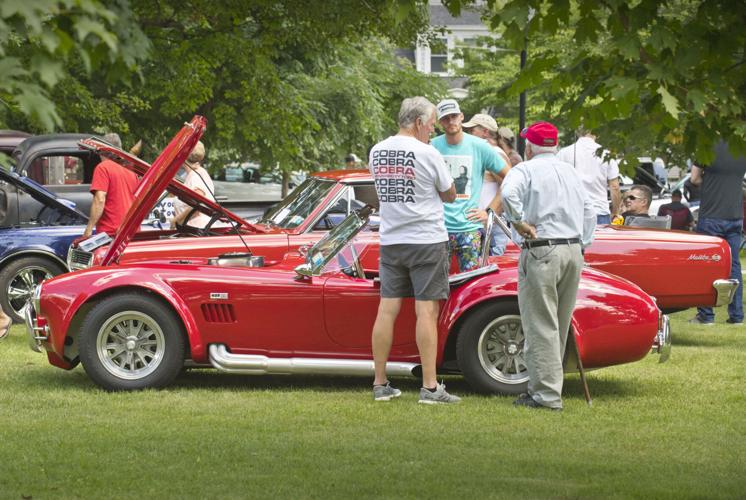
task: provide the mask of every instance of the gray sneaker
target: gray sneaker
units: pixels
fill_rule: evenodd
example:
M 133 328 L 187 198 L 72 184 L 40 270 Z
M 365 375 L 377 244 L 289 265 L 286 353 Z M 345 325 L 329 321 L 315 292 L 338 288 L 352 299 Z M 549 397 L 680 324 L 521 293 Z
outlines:
M 706 321 L 699 316 L 700 315 L 695 315 L 695 317 L 694 317 L 687 322 L 690 324 L 696 324 L 701 325 L 710 326 L 714 324 L 714 321 Z
M 401 391 L 391 386 L 389 381 L 384 385 L 374 385 L 373 388 L 374 401 L 389 401 L 393 398 L 397 398 L 401 395 Z
M 421 388 L 420 393 L 419 403 L 426 404 L 451 404 L 460 402 L 461 398 L 446 392 L 444 383 L 442 383 L 436 385 L 436 391 L 432 392 L 425 388 Z

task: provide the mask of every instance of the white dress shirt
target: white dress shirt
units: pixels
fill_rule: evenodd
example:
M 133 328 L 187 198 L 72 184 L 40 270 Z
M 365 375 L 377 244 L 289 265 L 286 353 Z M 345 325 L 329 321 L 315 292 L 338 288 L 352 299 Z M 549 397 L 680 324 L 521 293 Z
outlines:
M 610 215 L 609 202 L 607 192 L 608 182 L 619 177 L 618 161 L 614 160 L 603 161 L 600 150 L 601 146 L 589 137 L 580 137 L 576 143 L 561 150 L 558 155 L 559 159 L 573 165 L 576 169 L 598 215 Z
M 555 154 L 545 153 L 536 156 L 513 167 L 506 176 L 501 187 L 505 214 L 511 222 L 526 222 L 536 227 L 537 239 L 559 239 L 580 238 L 584 248 L 592 243 L 596 222 L 596 213 L 577 173 L 571 164 L 561 161 Z

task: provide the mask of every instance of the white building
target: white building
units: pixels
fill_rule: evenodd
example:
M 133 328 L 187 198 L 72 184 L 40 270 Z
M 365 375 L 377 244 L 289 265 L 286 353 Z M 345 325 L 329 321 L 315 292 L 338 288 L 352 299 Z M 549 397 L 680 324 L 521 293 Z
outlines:
M 427 40 L 423 38 L 418 42 L 416 47 L 397 51 L 398 55 L 412 61 L 419 72 L 436 74 L 445 78 L 449 79 L 449 92 L 452 97 L 459 99 L 465 97 L 468 92 L 464 88 L 465 78 L 456 76 L 454 68 L 463 67 L 463 62 L 458 58 L 457 51 L 464 48 L 475 46 L 477 37 L 494 36 L 483 22 L 478 12 L 464 10 L 459 17 L 453 17 L 443 5 L 438 0 L 431 0 L 429 5 L 430 15 L 430 25 L 434 28 L 445 28 L 444 34 L 438 36 L 436 43 L 429 45 Z

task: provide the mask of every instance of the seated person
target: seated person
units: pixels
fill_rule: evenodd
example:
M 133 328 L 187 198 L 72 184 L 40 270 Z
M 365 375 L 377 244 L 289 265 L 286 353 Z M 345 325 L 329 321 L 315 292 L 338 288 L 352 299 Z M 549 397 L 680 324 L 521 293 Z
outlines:
M 648 211 L 652 201 L 652 190 L 646 185 L 635 184 L 626 192 L 623 198 L 623 207 L 624 211 L 621 216 L 615 217 L 612 223 L 616 225 L 620 225 L 624 224 L 628 216 L 643 217 L 649 217 Z
M 661 205 L 658 211 L 658 215 L 661 216 L 669 215 L 671 218 L 671 229 L 686 230 L 690 230 L 694 224 L 693 217 L 688 207 L 682 203 L 682 192 L 678 189 L 673 191 L 672 196 L 672 202 L 667 204 Z
M 205 148 L 202 142 L 198 141 L 184 164 L 186 168 L 187 174 L 184 181 L 185 186 L 193 190 L 202 196 L 214 202 L 215 201 L 214 190 L 214 184 L 207 171 L 200 165 L 205 156 Z M 173 228 L 180 224 L 187 225 L 197 228 L 203 228 L 210 222 L 210 217 L 198 211 L 194 211 L 184 203 L 177 199 L 174 204 L 175 212 L 175 216 L 171 223 L 171 227 Z M 217 224 L 212 227 L 218 227 Z

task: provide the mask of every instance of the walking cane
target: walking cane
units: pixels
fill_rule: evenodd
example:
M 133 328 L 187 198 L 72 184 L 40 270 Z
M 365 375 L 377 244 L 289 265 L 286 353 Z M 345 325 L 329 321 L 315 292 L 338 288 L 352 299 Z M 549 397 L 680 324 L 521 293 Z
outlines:
M 583 386 L 584 394 L 588 406 L 592 406 L 592 400 L 590 394 L 584 369 L 581 358 L 577 341 L 577 336 L 574 329 L 571 327 L 572 332 L 573 330 L 573 343 L 577 360 L 581 381 Z
M 588 406 L 592 406 L 592 400 L 590 394 L 584 369 L 580 355 L 577 339 L 577 335 L 574 329 L 571 328 L 573 335 L 573 344 L 575 351 L 579 371 L 585 398 Z M 520 247 L 520 245 L 513 239 L 511 230 L 503 220 L 496 214 L 489 208 L 487 209 L 488 217 L 488 222 L 485 234 L 486 234 L 485 239 L 491 238 L 492 222 L 496 223 L 500 228 L 508 237 L 513 243 Z

